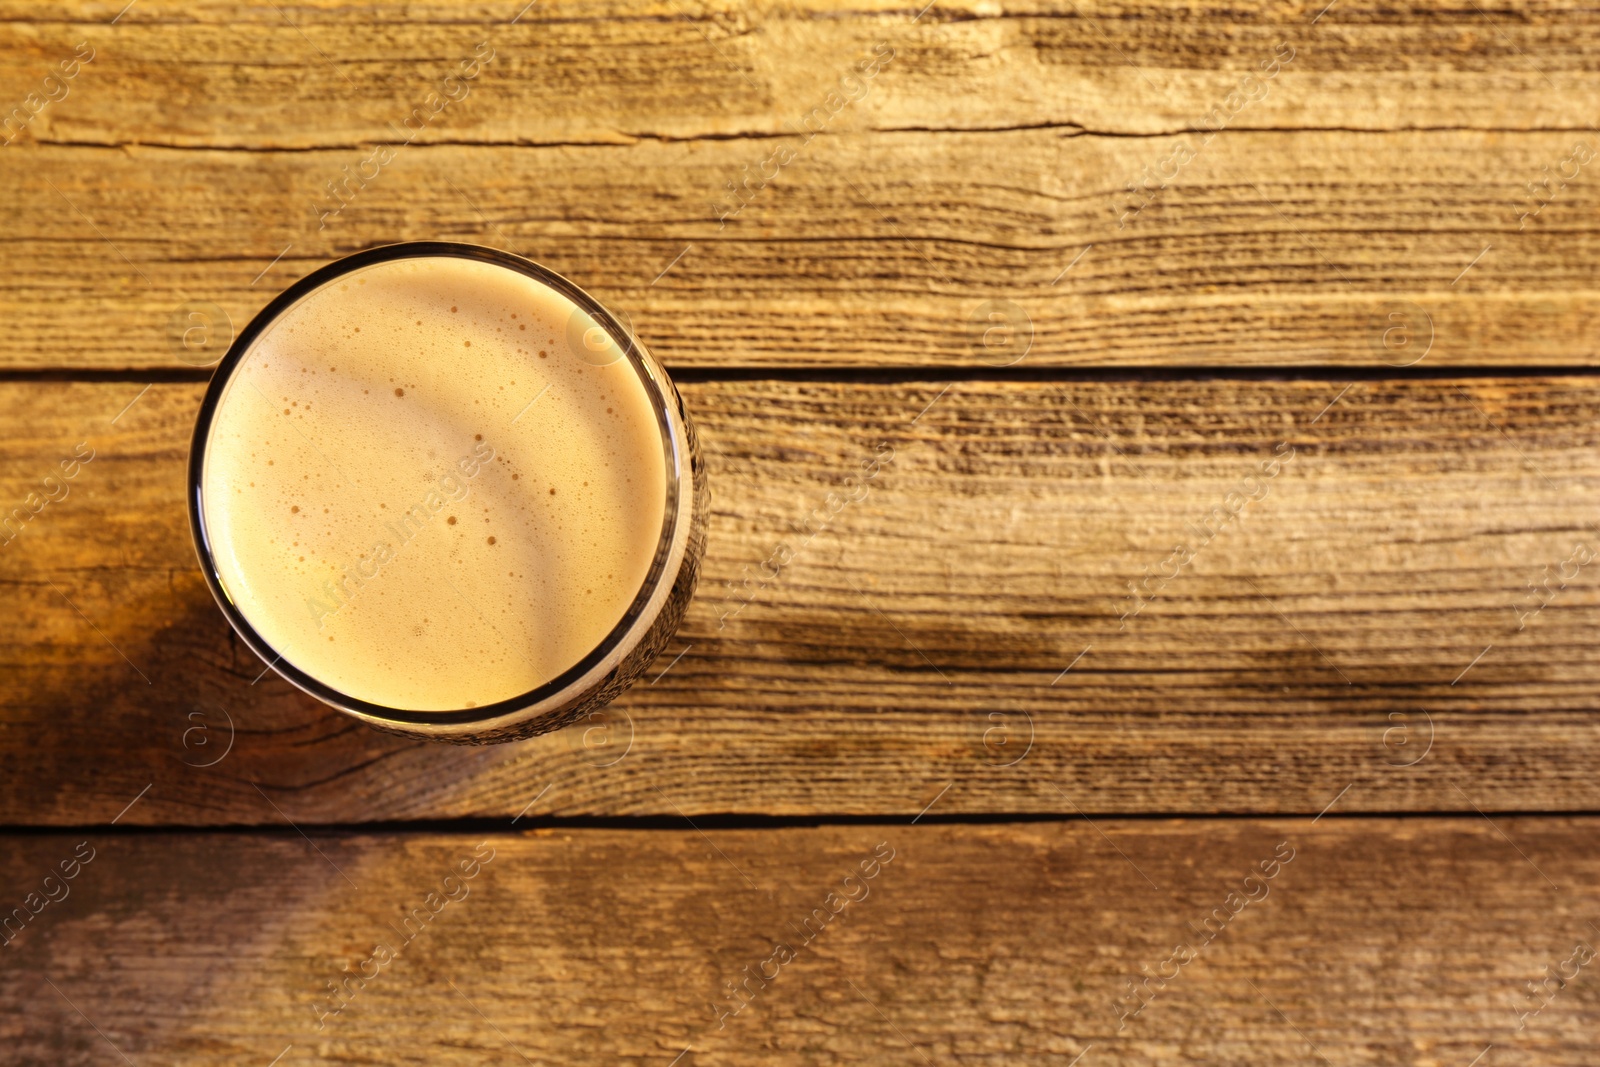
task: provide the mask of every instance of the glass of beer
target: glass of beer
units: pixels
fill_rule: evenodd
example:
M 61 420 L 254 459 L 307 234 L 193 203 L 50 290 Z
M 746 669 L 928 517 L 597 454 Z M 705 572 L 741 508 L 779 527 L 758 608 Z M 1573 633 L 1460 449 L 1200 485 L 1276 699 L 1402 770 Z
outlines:
M 465 743 L 513 740 L 573 724 L 625 690 L 670 640 L 688 606 L 704 551 L 708 490 L 693 424 L 667 374 L 619 319 L 571 281 L 520 256 L 464 243 L 414 242 L 366 250 L 316 270 L 271 301 L 238 336 L 214 373 L 197 418 L 187 481 L 191 526 L 205 578 L 231 627 L 271 668 L 305 692 L 377 728 L 411 736 Z

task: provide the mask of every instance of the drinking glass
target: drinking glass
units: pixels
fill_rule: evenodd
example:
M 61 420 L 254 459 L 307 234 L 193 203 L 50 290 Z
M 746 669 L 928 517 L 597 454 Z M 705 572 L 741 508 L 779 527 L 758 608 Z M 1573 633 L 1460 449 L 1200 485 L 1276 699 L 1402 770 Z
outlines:
M 509 741 L 557 729 L 586 717 L 627 689 L 670 640 L 683 618 L 695 586 L 704 551 L 709 494 L 694 423 L 666 372 L 620 319 L 572 281 L 523 257 L 491 248 L 451 242 L 411 242 L 364 250 L 323 267 L 300 279 L 266 305 L 239 334 L 215 370 L 199 410 L 190 454 L 187 494 L 193 537 L 204 576 L 223 614 L 240 638 L 280 676 L 315 698 L 378 729 L 414 737 L 469 744 Z M 395 259 L 458 257 L 517 272 L 569 300 L 577 308 L 568 329 L 568 347 L 590 362 L 614 362 L 617 349 L 644 387 L 659 429 L 667 495 L 660 538 L 645 578 L 619 622 L 576 663 L 525 693 L 484 705 L 435 711 L 382 706 L 346 694 L 305 670 L 263 638 L 231 596 L 217 567 L 203 489 L 209 442 L 220 427 L 219 408 L 257 340 L 290 308 L 365 268 Z

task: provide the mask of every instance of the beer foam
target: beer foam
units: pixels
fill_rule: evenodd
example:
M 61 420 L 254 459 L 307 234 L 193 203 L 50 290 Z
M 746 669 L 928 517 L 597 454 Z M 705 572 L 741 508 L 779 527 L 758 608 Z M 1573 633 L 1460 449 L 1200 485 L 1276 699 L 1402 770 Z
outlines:
M 346 273 L 303 297 L 266 327 L 233 371 L 214 413 L 202 473 L 202 515 L 220 585 L 251 627 L 290 664 L 341 693 L 382 707 L 421 711 L 475 708 L 524 694 L 575 665 L 616 627 L 642 587 L 664 533 L 668 461 L 650 389 L 613 340 L 567 297 L 509 267 L 459 257 L 433 256 L 388 260 Z

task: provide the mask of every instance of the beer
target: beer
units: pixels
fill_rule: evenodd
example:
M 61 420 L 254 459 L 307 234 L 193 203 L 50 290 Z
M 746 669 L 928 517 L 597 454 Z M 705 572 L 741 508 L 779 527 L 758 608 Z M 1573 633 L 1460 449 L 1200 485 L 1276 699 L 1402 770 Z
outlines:
M 220 604 L 244 637 L 291 682 L 379 726 L 454 740 L 496 739 L 558 726 L 619 691 L 670 634 L 692 587 L 703 537 L 703 473 L 691 469 L 692 433 L 673 386 L 630 334 L 580 289 L 529 262 L 469 246 L 411 244 L 359 254 L 306 278 L 267 309 L 237 340 L 213 382 L 197 429 L 192 494 L 197 543 Z

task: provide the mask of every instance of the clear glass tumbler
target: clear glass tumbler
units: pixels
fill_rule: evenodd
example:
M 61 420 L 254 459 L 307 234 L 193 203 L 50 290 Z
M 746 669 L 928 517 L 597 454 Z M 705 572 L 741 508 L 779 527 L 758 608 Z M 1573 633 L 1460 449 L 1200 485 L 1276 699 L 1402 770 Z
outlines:
M 378 729 L 415 737 L 474 744 L 518 739 L 569 725 L 620 695 L 667 644 L 687 610 L 703 556 L 709 495 L 693 423 L 668 375 L 621 320 L 571 281 L 522 257 L 481 246 L 415 241 L 363 251 L 316 270 L 273 299 L 240 333 L 215 371 L 198 413 L 187 476 L 191 527 L 205 578 L 229 624 L 272 669 L 306 693 Z M 578 415 L 629 398 L 634 465 L 622 473 L 583 452 L 601 436 Z M 554 468 L 588 473 L 605 494 L 590 510 L 557 508 Z M 482 536 L 498 510 L 524 516 L 522 540 Z M 627 559 L 608 556 L 606 538 L 631 520 L 637 524 Z M 596 606 L 577 590 L 589 575 L 614 580 L 609 599 Z M 575 473 L 562 490 L 580 501 L 595 490 Z M 490 308 L 468 329 L 458 309 Z M 543 377 L 546 389 L 510 415 Z M 549 617 L 569 603 L 571 620 Z

